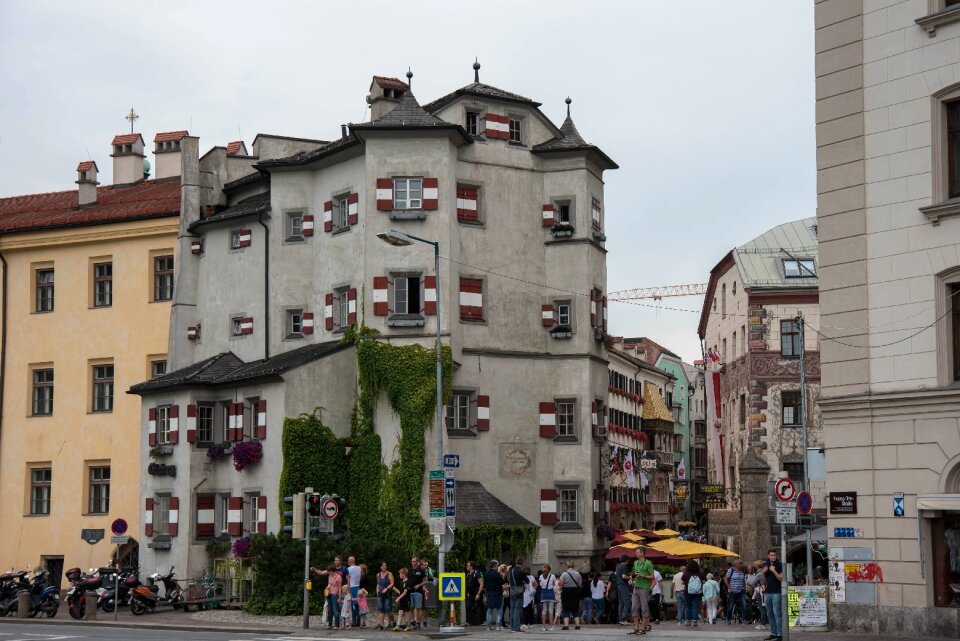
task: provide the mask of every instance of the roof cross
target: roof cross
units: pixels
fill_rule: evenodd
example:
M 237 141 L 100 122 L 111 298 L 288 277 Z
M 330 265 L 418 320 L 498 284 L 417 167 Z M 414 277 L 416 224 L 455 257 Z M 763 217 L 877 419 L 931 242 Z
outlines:
M 130 123 L 130 134 L 134 133 L 134 125 L 135 121 L 141 117 L 135 113 L 134 109 L 131 106 L 130 112 L 125 117 Z

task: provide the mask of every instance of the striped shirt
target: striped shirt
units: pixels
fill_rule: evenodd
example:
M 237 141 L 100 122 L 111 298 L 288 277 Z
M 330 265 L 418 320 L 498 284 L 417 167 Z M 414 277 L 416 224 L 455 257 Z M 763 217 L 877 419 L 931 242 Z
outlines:
M 745 588 L 745 576 L 743 572 L 734 567 L 729 569 L 725 575 L 728 580 L 729 578 L 729 588 L 731 592 L 736 593 L 743 592 Z

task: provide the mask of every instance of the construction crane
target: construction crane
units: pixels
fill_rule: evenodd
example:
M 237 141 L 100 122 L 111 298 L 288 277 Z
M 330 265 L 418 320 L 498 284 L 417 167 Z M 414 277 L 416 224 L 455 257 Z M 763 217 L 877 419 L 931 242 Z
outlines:
M 661 300 L 662 298 L 669 297 L 694 296 L 706 294 L 708 283 L 699 283 L 697 284 L 689 284 L 629 289 L 609 293 L 607 297 L 608 301 L 621 301 L 643 299 Z

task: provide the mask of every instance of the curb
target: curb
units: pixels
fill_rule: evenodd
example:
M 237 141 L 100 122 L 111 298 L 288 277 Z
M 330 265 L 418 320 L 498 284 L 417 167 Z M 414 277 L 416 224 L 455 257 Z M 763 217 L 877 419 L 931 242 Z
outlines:
M 135 622 L 96 620 L 90 621 L 82 620 L 49 618 L 41 619 L 37 618 L 25 619 L 1 617 L 0 624 L 56 625 L 63 626 L 67 625 L 140 629 L 156 629 L 178 631 L 223 632 L 245 634 L 265 634 L 290 635 L 297 631 L 296 629 L 282 628 L 225 626 L 221 625 L 216 626 L 157 623 L 143 623 Z

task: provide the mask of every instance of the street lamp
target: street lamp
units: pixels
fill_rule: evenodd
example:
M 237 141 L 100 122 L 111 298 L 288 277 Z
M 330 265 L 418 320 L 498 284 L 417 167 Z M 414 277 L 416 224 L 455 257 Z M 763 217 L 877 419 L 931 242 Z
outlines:
M 443 459 L 442 399 L 442 372 L 441 349 L 441 314 L 440 303 L 439 242 L 425 239 L 395 230 L 378 233 L 377 237 L 390 245 L 399 247 L 408 246 L 416 242 L 432 245 L 434 249 L 435 275 L 437 296 L 436 303 L 436 419 L 437 443 L 437 462 L 438 468 L 442 469 Z M 444 565 L 445 553 L 441 542 L 438 558 L 438 570 L 441 575 L 444 571 Z M 444 538 L 449 534 L 451 547 L 453 534 L 452 529 Z

